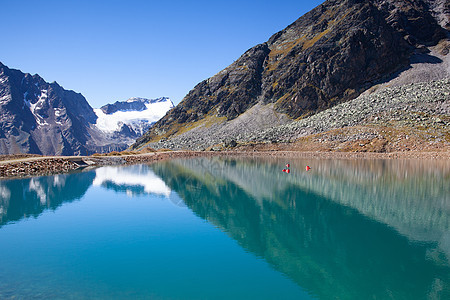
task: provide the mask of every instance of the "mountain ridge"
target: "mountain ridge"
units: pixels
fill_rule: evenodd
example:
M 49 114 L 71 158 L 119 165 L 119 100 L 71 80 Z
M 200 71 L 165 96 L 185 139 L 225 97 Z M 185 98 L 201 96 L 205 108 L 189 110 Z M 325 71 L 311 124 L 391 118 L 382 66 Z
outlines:
M 431 47 L 436 47 L 444 40 L 448 40 L 448 14 L 445 10 L 447 3 L 438 4 L 445 8 L 431 11 L 430 6 L 436 2 L 416 0 L 407 2 L 396 0 L 348 1 L 333 1 L 329 0 L 304 15 L 286 28 L 276 33 L 266 42 L 250 49 L 232 64 L 212 77 L 197 84 L 177 106 L 152 127 L 148 133 L 137 140 L 131 149 L 139 149 L 147 145 L 158 148 L 158 141 L 166 141 L 193 129 L 214 125 L 223 122 L 230 122 L 243 115 L 256 105 L 273 105 L 274 114 L 282 114 L 293 120 L 304 118 L 354 98 L 381 82 L 386 81 L 395 73 L 410 68 L 412 56 L 419 52 L 425 54 L 429 52 Z M 441 55 L 447 55 L 449 48 L 448 43 L 444 43 L 441 50 Z M 440 16 L 439 23 L 436 15 Z
M 106 114 L 111 114 L 118 111 L 126 111 L 128 110 L 141 111 L 146 109 L 145 104 L 150 104 L 162 102 L 169 101 L 173 104 L 169 97 L 162 97 L 151 99 L 140 97 L 133 97 L 123 101 L 116 101 L 111 104 L 106 104 L 99 108 Z
M 117 130 L 105 131 L 97 126 L 101 119 L 82 94 L 70 90 L 66 90 L 56 82 L 49 83 L 37 74 L 33 75 L 8 67 L 0 62 L 0 154 L 10 154 L 27 153 L 47 155 L 87 155 L 98 152 L 99 153 L 124 150 L 132 143 L 168 110 L 174 105 L 168 98 L 164 97 L 153 100 L 141 98 L 129 98 L 134 100 L 127 103 L 129 106 L 140 102 L 146 110 L 148 105 L 167 103 L 166 107 L 158 107 L 159 111 L 154 114 L 149 114 L 150 119 L 140 118 L 133 118 L 134 124 L 128 124 L 117 119 Z M 121 108 L 116 106 L 121 103 L 107 104 L 104 108 L 115 109 L 117 113 Z M 139 112 L 144 112 L 142 107 Z
M 71 155 L 75 154 L 82 155 L 88 153 L 89 142 L 88 138 L 90 134 L 89 125 L 96 121 L 96 117 L 86 99 L 80 94 L 73 91 L 63 89 L 58 83 L 48 83 L 37 74 L 33 75 L 9 68 L 0 62 L 0 95 L 1 99 L 0 108 L 1 116 L 0 120 L 1 124 L 0 148 L 2 153 L 23 153 Z

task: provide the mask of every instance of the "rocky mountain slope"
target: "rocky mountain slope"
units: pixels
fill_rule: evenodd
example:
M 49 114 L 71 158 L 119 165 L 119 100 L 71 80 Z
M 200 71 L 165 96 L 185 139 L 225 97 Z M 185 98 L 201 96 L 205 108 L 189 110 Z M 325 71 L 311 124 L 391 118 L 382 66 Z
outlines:
M 319 112 L 356 98 L 364 92 L 379 92 L 395 80 L 397 85 L 449 78 L 448 53 L 450 49 L 449 36 L 449 1 L 414 0 L 410 1 L 390 0 L 377 0 L 361 1 L 355 0 L 335 1 L 329 0 L 303 16 L 283 30 L 275 34 L 266 42 L 250 49 L 231 65 L 214 76 L 200 83 L 172 110 L 133 145 L 134 150 L 149 146 L 157 148 L 208 148 L 219 142 L 225 147 L 226 140 L 237 133 L 242 133 L 241 139 L 236 141 L 241 144 L 249 141 L 245 137 L 271 127 L 294 122 L 314 115 Z
M 63 89 L 57 82 L 47 83 L 38 75 L 25 74 L 18 70 L 11 69 L 0 63 L 0 124 L 1 128 L 0 135 L 0 153 L 4 154 L 19 153 L 51 154 L 70 155 L 77 154 L 81 155 L 88 154 L 95 146 L 93 140 L 99 133 L 92 129 L 91 125 L 96 122 L 97 117 L 86 100 L 81 94 Z
M 450 144 L 450 79 L 423 83 L 418 83 L 383 89 L 375 93 L 360 96 L 353 100 L 345 102 L 306 118 L 289 122 L 284 120 L 282 114 L 275 115 L 268 107 L 257 105 L 246 114 L 231 121 L 214 124 L 206 128 L 201 126 L 167 140 L 163 140 L 149 145 L 156 148 L 169 148 L 178 150 L 188 148 L 196 150 L 210 149 L 221 150 L 228 148 L 258 146 L 260 150 L 273 148 L 287 150 L 355 150 L 377 152 L 388 152 L 402 150 L 421 150 L 430 149 L 435 150 Z M 281 125 L 264 128 L 264 124 L 272 119 L 272 124 L 284 123 Z M 411 146 L 398 147 L 405 143 Z M 401 142 L 405 137 L 408 141 Z
M 48 155 L 86 155 L 98 152 L 107 152 L 124 150 L 138 137 L 173 106 L 172 102 L 167 98 L 153 100 L 133 98 L 126 101 L 107 105 L 95 111 L 81 94 L 63 89 L 57 82 L 48 83 L 38 75 L 31 75 L 8 67 L 0 63 L 0 154 L 30 153 Z

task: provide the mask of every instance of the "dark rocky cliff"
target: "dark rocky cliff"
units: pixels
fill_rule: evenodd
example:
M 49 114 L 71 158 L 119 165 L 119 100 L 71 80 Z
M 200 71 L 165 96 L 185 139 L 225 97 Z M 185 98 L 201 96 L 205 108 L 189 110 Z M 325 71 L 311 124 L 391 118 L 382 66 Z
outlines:
M 377 0 L 363 1 L 353 0 L 337 1 L 329 0 L 306 14 L 285 29 L 275 34 L 266 42 L 250 49 L 231 65 L 214 76 L 200 83 L 186 95 L 182 102 L 157 123 L 150 131 L 136 142 L 133 148 L 139 148 L 147 143 L 169 138 L 205 120 L 224 117 L 228 120 L 233 120 L 258 103 L 266 104 L 273 103 L 276 111 L 285 114 L 293 119 L 309 116 L 340 103 L 353 99 L 369 88 L 397 71 L 408 67 L 411 55 L 418 52 L 427 52 L 427 47 L 435 45 L 449 35 L 443 20 L 448 18 L 448 0 L 438 4 L 434 1 L 420 0 L 405 1 L 395 0 Z
M 0 144 L 0 152 L 4 154 L 15 153 L 57 154 L 67 155 L 74 154 L 87 154 L 86 142 L 88 138 L 87 125 L 96 122 L 96 116 L 84 97 L 80 94 L 65 90 L 55 82 L 47 83 L 37 75 L 25 74 L 18 70 L 10 69 L 0 63 L 0 95 L 1 99 L 0 108 L 1 115 L 0 120 L 1 129 Z
M 11 69 L 0 63 L 0 154 L 30 153 L 48 155 L 85 155 L 95 152 L 100 152 L 102 148 L 116 150 L 124 149 L 127 145 L 108 145 L 101 132 L 91 125 L 96 123 L 97 117 L 92 108 L 82 94 L 62 88 L 57 82 L 48 83 L 38 75 L 26 74 L 18 70 Z

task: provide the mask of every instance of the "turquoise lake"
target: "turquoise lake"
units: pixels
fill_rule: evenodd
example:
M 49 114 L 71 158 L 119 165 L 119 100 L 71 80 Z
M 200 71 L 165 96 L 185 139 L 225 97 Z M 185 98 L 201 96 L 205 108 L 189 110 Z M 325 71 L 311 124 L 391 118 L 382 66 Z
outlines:
M 222 158 L 216 157 L 172 160 L 148 165 L 112 166 L 59 175 L 0 181 L 0 299 L 450 299 L 450 163 L 446 161 L 422 160 L 340 160 L 285 158 Z M 290 162 L 290 173 L 281 172 Z

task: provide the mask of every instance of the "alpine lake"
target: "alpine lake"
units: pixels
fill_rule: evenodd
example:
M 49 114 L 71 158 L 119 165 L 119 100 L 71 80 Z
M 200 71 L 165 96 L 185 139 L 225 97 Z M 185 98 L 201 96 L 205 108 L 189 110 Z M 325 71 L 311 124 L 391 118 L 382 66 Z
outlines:
M 170 160 L 147 165 L 111 166 L 52 176 L 0 180 L 0 299 L 450 299 L 450 162 L 445 160 L 381 159 L 225 158 L 214 157 Z M 289 164 L 290 173 L 281 171 Z

